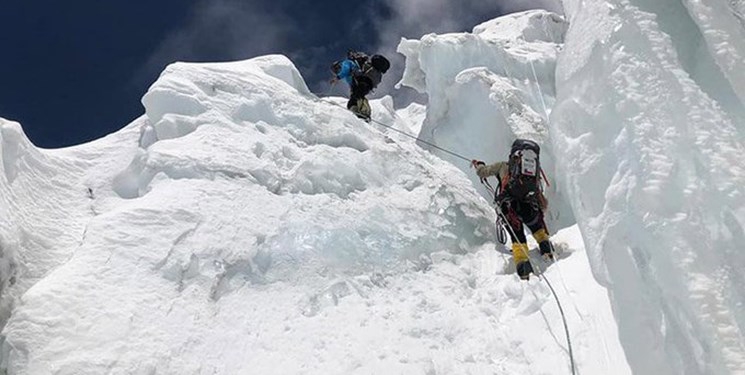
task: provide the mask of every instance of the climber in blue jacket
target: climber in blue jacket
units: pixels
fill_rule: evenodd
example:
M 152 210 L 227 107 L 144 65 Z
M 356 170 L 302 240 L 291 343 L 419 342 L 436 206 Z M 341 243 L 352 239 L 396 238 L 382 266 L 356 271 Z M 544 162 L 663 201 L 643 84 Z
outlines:
M 350 51 L 346 59 L 341 61 L 336 62 L 332 65 L 331 69 L 334 74 L 332 84 L 339 80 L 345 80 L 350 86 L 351 91 L 349 101 L 346 107 L 361 118 L 370 121 L 371 111 L 366 95 L 372 91 L 381 82 L 383 74 L 389 69 L 390 65 L 389 61 L 382 55 L 374 55 L 370 58 L 365 53 Z
M 335 63 L 335 69 L 338 69 L 334 78 L 332 81 L 334 82 L 338 80 L 345 80 L 351 87 L 354 83 L 354 78 L 353 74 L 360 70 L 360 66 L 354 60 L 346 59 L 338 63 L 337 67 Z

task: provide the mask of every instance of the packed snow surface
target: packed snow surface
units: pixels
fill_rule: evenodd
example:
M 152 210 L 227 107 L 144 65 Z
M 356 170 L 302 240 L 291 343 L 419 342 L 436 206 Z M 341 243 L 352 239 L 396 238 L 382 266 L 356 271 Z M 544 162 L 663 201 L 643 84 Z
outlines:
M 494 211 L 463 172 L 398 133 L 360 121 L 343 107 L 344 99 L 314 97 L 291 62 L 282 56 L 268 56 L 240 62 L 215 64 L 175 64 L 168 67 L 143 98 L 146 114 L 115 134 L 87 144 L 60 150 L 39 150 L 29 142 L 16 122 L 0 122 L 1 190 L 0 255 L 3 324 L 0 368 L 11 374 L 482 374 L 491 373 L 550 374 L 571 372 L 561 316 L 546 284 L 536 278 L 520 283 L 504 247 L 494 244 Z M 564 306 L 578 370 L 588 374 L 629 374 L 606 291 L 593 280 L 577 226 L 557 232 L 553 239 L 561 254 L 558 264 L 543 264 Z M 429 127 L 429 110 L 417 104 L 395 112 L 390 97 L 373 102 L 374 119 L 410 133 Z M 534 13 L 480 25 L 484 35 L 533 21 Z M 518 118 L 526 103 L 505 114 Z M 513 34 L 517 39 L 534 37 L 520 29 Z M 547 79 L 546 67 L 537 67 L 538 78 Z M 553 57 L 557 48 L 551 44 L 544 52 Z M 534 129 L 544 135 L 548 130 L 536 122 Z

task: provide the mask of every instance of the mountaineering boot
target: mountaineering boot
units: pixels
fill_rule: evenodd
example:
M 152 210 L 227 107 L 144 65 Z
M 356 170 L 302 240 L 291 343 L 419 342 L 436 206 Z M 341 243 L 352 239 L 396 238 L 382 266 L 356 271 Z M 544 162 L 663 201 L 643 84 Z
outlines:
M 366 116 L 359 113 L 355 113 L 356 116 L 361 119 L 368 123 L 372 122 L 371 121 L 371 118 Z
M 539 243 L 539 249 L 540 253 L 544 260 L 553 260 L 554 258 L 554 254 L 553 247 L 549 240 L 545 240 L 545 241 Z
M 554 253 L 552 245 L 549 240 L 549 235 L 545 229 L 541 229 L 537 231 L 533 234 L 536 241 L 539 245 L 539 249 L 540 253 L 544 260 L 552 260 L 554 257 Z
M 523 280 L 528 280 L 530 275 L 533 271 L 531 264 L 529 261 L 524 261 L 520 263 L 518 263 L 516 267 L 518 276 Z
M 364 114 L 359 110 L 359 106 L 357 105 L 355 105 L 350 108 L 350 109 L 357 117 L 366 121 L 366 122 L 370 122 L 370 117 Z
M 517 272 L 520 278 L 524 280 L 528 279 L 529 275 L 533 270 L 528 258 L 528 247 L 526 243 L 512 242 L 512 251 L 513 259 L 516 265 Z
M 370 121 L 371 117 L 371 109 L 368 100 L 365 98 L 361 98 L 357 100 L 357 103 L 351 109 L 358 117 L 363 119 L 368 122 Z

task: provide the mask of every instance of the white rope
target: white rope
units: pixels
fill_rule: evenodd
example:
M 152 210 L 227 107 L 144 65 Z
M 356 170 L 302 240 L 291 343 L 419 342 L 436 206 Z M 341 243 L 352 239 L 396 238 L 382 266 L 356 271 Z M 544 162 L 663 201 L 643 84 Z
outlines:
M 563 308 L 557 294 L 546 276 L 540 268 L 530 260 L 529 255 L 523 246 L 521 248 L 534 271 L 537 270 L 536 276 L 547 284 L 556 302 L 560 312 L 565 331 L 569 355 L 572 374 L 576 375 L 575 364 L 568 326 Z M 516 234 L 499 206 L 498 204 L 496 208 L 497 215 L 499 215 L 512 236 L 512 238 L 517 238 Z M 493 195 L 495 194 L 495 190 L 491 186 L 486 180 L 482 180 L 482 183 L 489 192 Z
M 559 309 L 562 319 L 566 336 L 572 374 L 576 375 L 572 346 L 566 317 L 559 299 L 554 289 L 547 278 L 539 267 L 530 261 L 529 254 L 525 254 L 533 269 L 538 271 L 535 275 L 546 282 L 553 296 Z M 423 140 L 415 136 L 373 119 L 369 119 L 373 122 L 409 137 L 454 156 L 467 161 L 472 160 L 458 154 Z M 512 235 L 512 238 L 517 238 L 507 219 L 501 211 L 501 207 L 497 206 L 495 211 Z M 491 195 L 494 196 L 495 192 L 486 180 L 481 180 L 485 187 L 489 190 Z M 337 103 L 321 100 L 327 103 L 346 109 Z

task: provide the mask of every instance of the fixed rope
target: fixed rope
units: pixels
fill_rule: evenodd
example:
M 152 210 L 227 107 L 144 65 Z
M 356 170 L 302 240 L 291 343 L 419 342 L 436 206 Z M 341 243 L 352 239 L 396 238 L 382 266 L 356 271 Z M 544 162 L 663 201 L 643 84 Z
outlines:
M 370 122 L 374 123 L 399 133 L 431 147 L 439 150 L 457 158 L 470 162 L 472 159 L 467 158 L 457 153 L 436 145 L 430 142 L 424 140 L 414 135 L 408 133 L 404 131 L 397 129 L 394 127 L 381 122 L 370 118 Z M 337 103 L 331 101 L 320 99 L 324 102 L 348 110 L 347 108 Z
M 538 265 L 531 261 L 528 253 L 522 246 L 521 248 L 530 263 L 533 270 L 537 270 L 536 276 L 547 284 L 557 304 L 562 320 L 564 327 L 568 349 L 572 374 L 575 375 L 575 364 L 569 330 L 565 314 L 560 301 L 553 287 L 546 276 Z M 517 237 L 514 231 L 507 220 L 499 205 L 497 205 L 495 211 L 507 228 L 513 239 Z M 496 191 L 486 179 L 481 179 L 482 183 L 492 196 L 495 196 Z
M 574 353 L 572 349 L 572 342 L 569 336 L 569 329 L 563 307 L 556 292 L 546 276 L 540 268 L 530 260 L 530 256 L 526 253 L 525 255 L 530 263 L 534 270 L 538 270 L 537 277 L 545 282 L 553 295 L 561 315 L 561 319 L 564 324 L 564 333 L 566 334 L 567 344 L 569 351 L 569 361 L 572 371 L 572 375 L 576 375 L 574 360 Z M 470 162 L 473 160 L 462 155 L 444 148 L 401 130 L 397 129 L 392 126 L 370 118 L 370 121 L 422 143 L 460 159 Z M 493 197 L 496 191 L 485 179 L 480 181 Z M 495 211 L 504 224 L 509 222 L 502 212 L 501 207 L 497 206 Z M 348 110 L 349 109 L 337 103 L 319 98 L 320 101 Z M 511 226 L 509 224 L 505 225 L 514 239 L 517 238 Z

